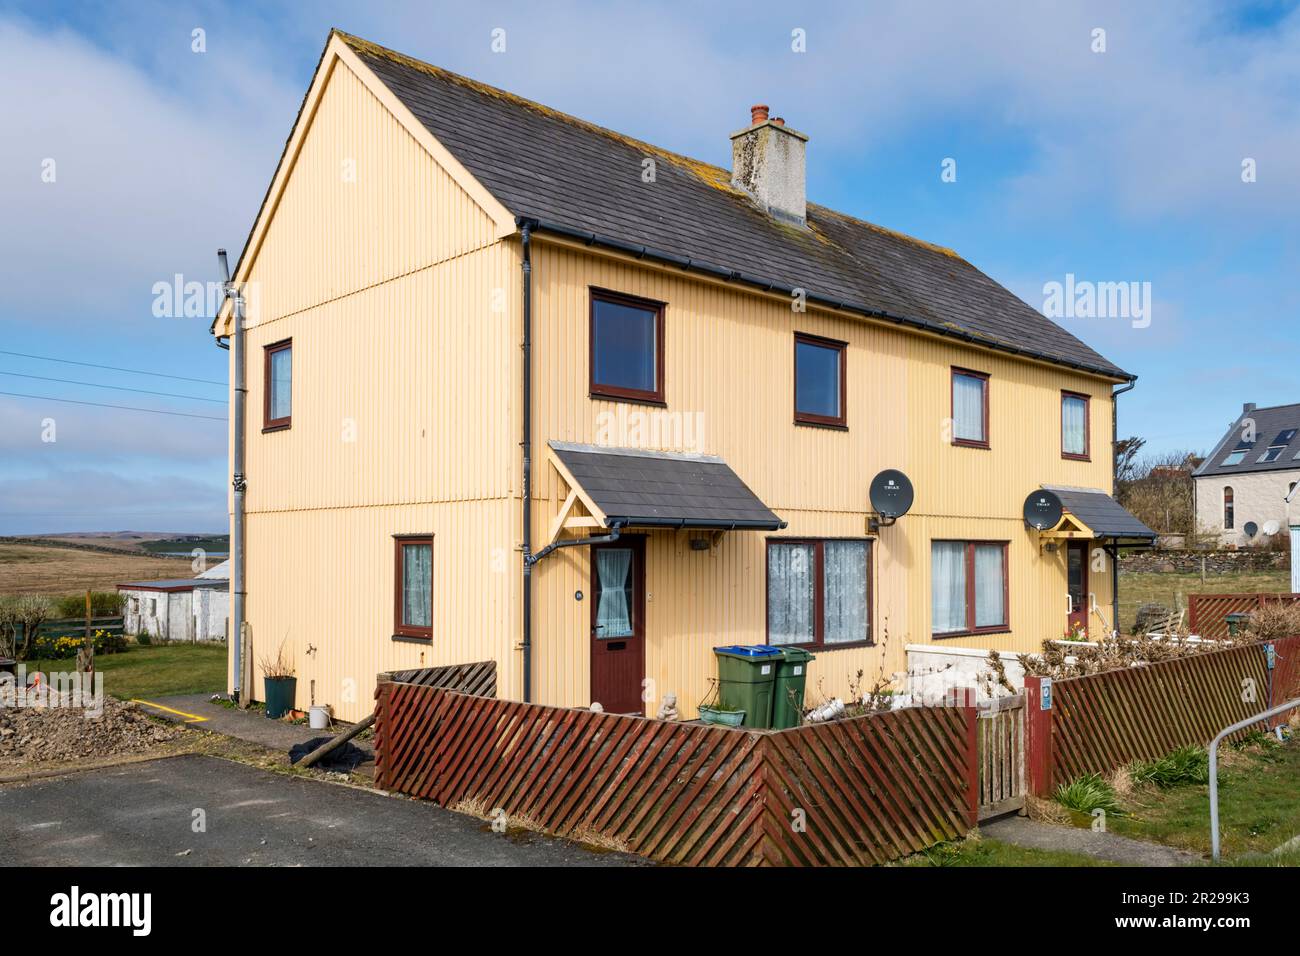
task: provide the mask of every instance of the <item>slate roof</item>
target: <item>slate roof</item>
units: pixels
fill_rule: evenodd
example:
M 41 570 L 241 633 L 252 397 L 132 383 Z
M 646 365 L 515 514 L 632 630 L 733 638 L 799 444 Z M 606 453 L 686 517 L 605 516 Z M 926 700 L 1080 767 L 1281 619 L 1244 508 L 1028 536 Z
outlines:
M 1214 452 L 1194 471 L 1194 477 L 1300 469 L 1300 404 L 1244 410 L 1215 447 Z M 1259 461 L 1281 434 L 1290 430 L 1296 430 L 1275 461 L 1267 462 Z M 1250 444 L 1243 440 L 1246 419 L 1253 419 L 1256 440 Z M 1241 463 L 1234 465 L 1224 465 L 1223 461 L 1235 450 L 1247 451 Z
M 517 219 L 536 221 L 536 228 L 774 291 L 806 290 L 808 300 L 1119 379 L 1134 378 L 952 252 L 809 202 L 806 229 L 780 223 L 759 210 L 743 192 L 730 185 L 730 170 L 674 154 L 343 33 L 337 34 L 413 114 Z M 642 182 L 642 162 L 647 156 L 656 159 L 656 182 Z
M 1128 511 L 1112 496 L 1100 490 L 1043 485 L 1046 489 L 1054 492 L 1060 499 L 1066 511 L 1076 517 L 1099 537 L 1108 538 L 1133 538 L 1156 539 L 1156 533 Z
M 605 514 L 609 525 L 727 529 L 777 530 L 786 524 L 759 499 L 720 457 L 577 444 L 551 441 L 550 447 L 581 488 Z

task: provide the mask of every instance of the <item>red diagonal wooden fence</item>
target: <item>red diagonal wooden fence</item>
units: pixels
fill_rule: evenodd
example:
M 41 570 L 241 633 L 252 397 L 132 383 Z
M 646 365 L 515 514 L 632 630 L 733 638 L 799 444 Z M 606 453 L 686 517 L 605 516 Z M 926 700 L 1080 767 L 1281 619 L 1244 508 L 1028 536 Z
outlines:
M 381 683 L 376 693 L 376 785 L 486 816 L 500 812 L 505 820 L 577 839 L 626 849 L 661 861 L 686 865 L 862 864 L 884 862 L 965 833 L 975 822 L 975 709 L 967 708 L 914 709 L 779 732 L 737 730 L 490 699 L 403 683 Z
M 1050 712 L 1041 711 L 1041 678 L 1026 678 L 1028 745 L 1027 763 L 1033 791 L 1042 795 L 1085 774 L 1106 773 L 1137 760 L 1154 760 L 1182 746 L 1207 744 L 1222 728 L 1300 696 L 1300 636 L 1273 641 L 1273 668 L 1265 644 L 1251 644 L 1087 676 L 1053 681 Z
M 1235 613 L 1250 613 L 1270 602 L 1282 602 L 1291 603 L 1300 602 L 1300 594 L 1270 593 L 1245 593 L 1241 594 L 1192 594 L 1188 596 L 1188 626 L 1191 633 L 1205 639 L 1220 640 L 1229 637 L 1228 615 Z

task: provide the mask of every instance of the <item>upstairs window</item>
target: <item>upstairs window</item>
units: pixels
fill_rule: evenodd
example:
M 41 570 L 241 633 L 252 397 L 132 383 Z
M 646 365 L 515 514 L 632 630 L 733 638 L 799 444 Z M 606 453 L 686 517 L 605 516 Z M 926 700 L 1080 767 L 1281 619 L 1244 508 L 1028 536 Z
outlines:
M 432 535 L 395 535 L 395 614 L 394 637 L 432 641 Z
M 1230 486 L 1226 486 L 1223 491 L 1223 529 L 1230 530 L 1234 528 L 1234 489 Z
M 661 303 L 593 289 L 590 295 L 590 394 L 594 397 L 660 403 L 664 401 L 663 355 L 664 307 Z
M 264 430 L 290 428 L 292 399 L 292 341 L 287 339 L 265 347 L 264 418 Z
M 846 423 L 844 379 L 846 366 L 846 343 L 800 333 L 795 333 L 794 384 L 794 419 L 795 423 L 844 427 Z
M 988 396 L 989 376 L 984 373 L 956 368 L 952 369 L 952 398 L 953 444 L 965 446 L 989 448 L 988 426 Z
M 1246 452 L 1245 450 L 1235 450 L 1225 457 L 1221 464 L 1224 466 L 1236 465 L 1243 462 Z
M 1061 407 L 1061 453 L 1064 458 L 1083 460 L 1089 460 L 1089 441 L 1090 409 L 1089 396 L 1071 392 L 1062 392 Z

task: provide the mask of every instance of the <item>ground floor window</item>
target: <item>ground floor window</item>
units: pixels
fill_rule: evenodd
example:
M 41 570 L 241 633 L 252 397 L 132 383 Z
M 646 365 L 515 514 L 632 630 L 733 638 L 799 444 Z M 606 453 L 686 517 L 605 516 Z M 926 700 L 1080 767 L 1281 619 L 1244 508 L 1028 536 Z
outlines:
M 1007 543 L 1003 542 L 932 541 L 932 634 L 942 636 L 1005 630 L 1008 625 Z
M 871 643 L 870 600 L 871 547 L 869 541 L 861 539 L 773 539 L 768 542 L 767 579 L 768 643 L 775 645 L 840 646 Z
M 401 637 L 432 640 L 432 551 L 433 539 L 431 535 L 417 536 L 395 536 L 395 616 L 394 635 Z

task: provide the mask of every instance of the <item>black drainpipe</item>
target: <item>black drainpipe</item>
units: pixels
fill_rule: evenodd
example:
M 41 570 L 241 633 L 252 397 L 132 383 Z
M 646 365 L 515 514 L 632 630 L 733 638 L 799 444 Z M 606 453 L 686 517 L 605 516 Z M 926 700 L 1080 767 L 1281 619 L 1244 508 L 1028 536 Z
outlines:
M 530 239 L 532 222 L 524 219 L 521 223 L 522 249 L 522 399 L 521 405 L 522 425 L 521 445 L 522 451 L 522 553 L 523 557 L 522 636 L 523 702 L 531 702 L 532 684 L 531 666 L 532 634 L 532 567 L 534 563 L 531 547 L 531 258 Z
M 1124 385 L 1114 390 L 1112 396 L 1112 495 L 1117 494 L 1118 413 L 1117 415 L 1118 396 L 1133 389 L 1137 382 L 1136 375 Z M 1112 563 L 1112 629 L 1118 635 L 1121 631 L 1120 615 L 1119 564 L 1119 545 L 1117 540 L 1112 539 L 1112 548 L 1108 550 Z

